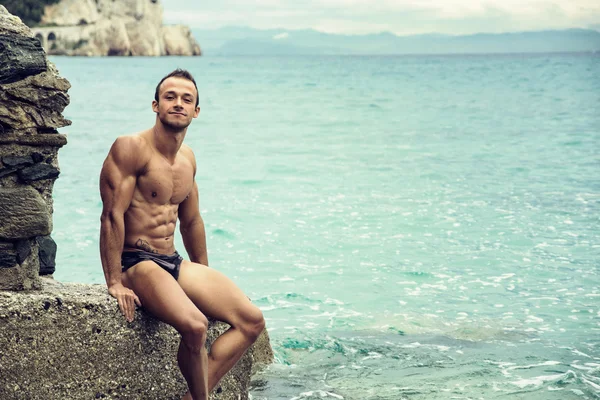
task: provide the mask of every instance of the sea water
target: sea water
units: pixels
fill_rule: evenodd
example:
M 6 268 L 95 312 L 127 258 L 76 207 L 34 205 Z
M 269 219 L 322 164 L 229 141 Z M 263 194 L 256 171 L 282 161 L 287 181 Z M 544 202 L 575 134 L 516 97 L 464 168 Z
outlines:
M 114 138 L 152 127 L 155 117 L 151 109 L 155 86 L 162 76 L 179 66 L 191 70 L 198 82 L 201 112 L 184 139 L 196 153 L 201 211 L 206 225 L 210 265 L 232 278 L 264 312 L 276 362 L 253 378 L 252 399 L 600 399 L 600 56 L 591 54 L 517 55 L 349 57 L 51 58 L 71 85 L 71 103 L 63 113 L 74 123 L 60 132 L 68 134 L 68 143 L 59 153 L 61 174 L 54 187 L 54 238 L 58 245 L 56 278 L 63 281 L 104 283 L 98 248 L 100 205 L 97 175 Z M 178 250 L 186 254 L 180 238 L 176 239 Z

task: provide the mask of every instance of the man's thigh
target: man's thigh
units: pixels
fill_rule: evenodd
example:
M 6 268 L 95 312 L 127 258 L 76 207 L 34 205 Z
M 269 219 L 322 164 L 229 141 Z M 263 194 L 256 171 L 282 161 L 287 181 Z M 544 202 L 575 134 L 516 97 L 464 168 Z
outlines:
M 239 322 L 243 322 L 255 317 L 260 319 L 258 308 L 252 304 L 248 298 L 237 285 L 223 274 L 216 270 L 203 265 L 184 260 L 181 265 L 178 283 L 186 294 L 205 315 L 230 324 L 235 325 Z
M 180 332 L 186 327 L 186 323 L 192 318 L 203 316 L 178 283 L 169 273 L 152 261 L 144 261 L 127 270 L 123 275 L 123 284 L 133 290 L 140 299 L 142 307 L 159 319 L 171 325 Z

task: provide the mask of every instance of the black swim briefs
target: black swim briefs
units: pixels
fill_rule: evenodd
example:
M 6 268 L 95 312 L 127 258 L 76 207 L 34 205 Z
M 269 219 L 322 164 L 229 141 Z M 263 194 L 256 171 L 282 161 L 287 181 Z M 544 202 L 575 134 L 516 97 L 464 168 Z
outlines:
M 145 261 L 152 261 L 168 272 L 177 280 L 179 275 L 180 268 L 183 258 L 176 252 L 170 255 L 161 254 L 148 252 L 139 250 L 141 251 L 124 251 L 122 254 L 122 271 L 124 272 L 139 263 Z

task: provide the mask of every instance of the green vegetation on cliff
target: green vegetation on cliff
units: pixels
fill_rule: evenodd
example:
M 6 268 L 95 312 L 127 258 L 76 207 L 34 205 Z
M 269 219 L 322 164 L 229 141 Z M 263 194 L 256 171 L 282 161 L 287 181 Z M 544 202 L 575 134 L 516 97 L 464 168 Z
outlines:
M 57 3 L 61 0 L 0 0 L 0 4 L 4 6 L 10 13 L 19 17 L 23 22 L 25 24 L 30 27 L 37 26 L 41 20 L 44 13 L 44 6 Z

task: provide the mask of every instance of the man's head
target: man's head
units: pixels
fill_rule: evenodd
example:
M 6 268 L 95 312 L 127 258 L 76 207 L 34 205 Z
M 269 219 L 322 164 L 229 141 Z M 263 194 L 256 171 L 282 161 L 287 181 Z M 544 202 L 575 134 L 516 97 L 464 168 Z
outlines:
M 195 80 L 189 71 L 178 68 L 173 71 L 161 79 L 157 86 L 155 90 L 155 94 L 154 98 L 156 102 L 159 102 L 160 88 L 164 81 L 172 77 L 176 77 L 186 79 L 193 83 L 196 90 L 196 101 L 195 106 L 197 107 L 199 104 L 199 99 L 197 86 Z
M 163 125 L 171 130 L 178 131 L 187 128 L 193 119 L 197 117 L 200 112 L 197 86 L 192 76 L 188 71 L 177 69 L 162 79 L 156 87 L 155 98 L 152 104 L 153 111 L 157 114 L 157 117 Z

